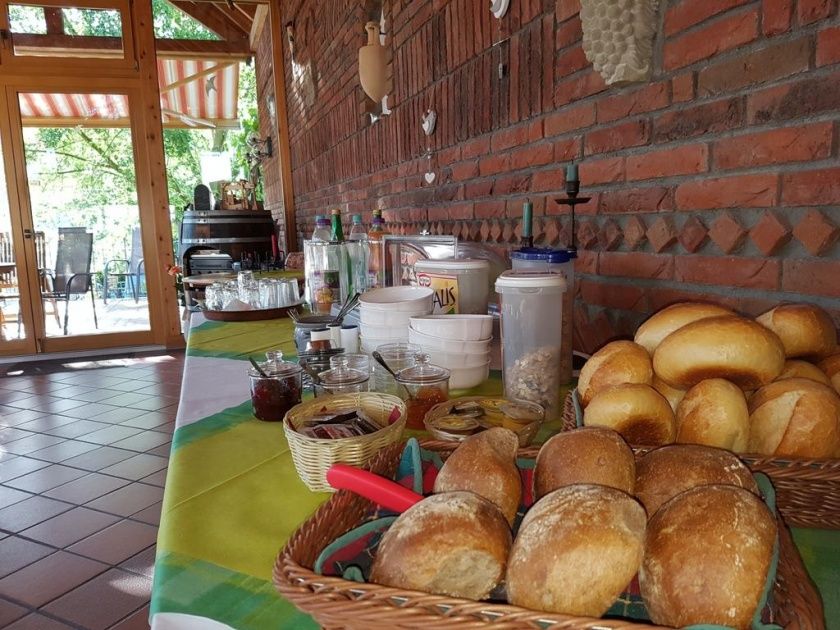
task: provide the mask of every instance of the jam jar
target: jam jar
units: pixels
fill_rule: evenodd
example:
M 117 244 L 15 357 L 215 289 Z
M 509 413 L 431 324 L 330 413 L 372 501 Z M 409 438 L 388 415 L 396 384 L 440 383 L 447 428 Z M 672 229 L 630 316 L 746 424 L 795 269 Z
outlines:
M 254 415 L 260 420 L 273 422 L 282 421 L 286 413 L 294 406 L 301 402 L 302 382 L 302 368 L 294 363 L 283 361 L 281 351 L 270 351 L 266 353 L 267 360 L 259 365 L 265 376 L 252 367 L 248 371 L 253 409 Z
M 315 384 L 314 389 L 316 397 L 328 395 L 364 392 L 368 391 L 369 372 L 365 372 L 349 367 L 349 358 L 345 355 L 339 355 L 329 359 L 333 368 L 319 374 L 319 382 Z
M 396 380 L 400 385 L 397 393 L 406 402 L 407 418 L 406 428 L 424 430 L 424 419 L 427 412 L 437 404 L 447 401 L 449 397 L 449 383 L 450 371 L 440 366 L 432 365 L 428 354 L 418 353 L 415 357 L 415 364 L 397 372 Z

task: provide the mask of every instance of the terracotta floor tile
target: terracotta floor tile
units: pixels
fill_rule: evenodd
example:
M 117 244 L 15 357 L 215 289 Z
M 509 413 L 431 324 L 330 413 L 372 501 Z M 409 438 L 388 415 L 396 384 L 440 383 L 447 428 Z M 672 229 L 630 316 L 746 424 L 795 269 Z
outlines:
M 139 394 L 131 390 L 132 391 L 127 391 L 109 400 L 109 404 L 124 407 L 133 407 L 135 403 L 145 401 L 149 396 L 144 394 Z
M 9 480 L 45 467 L 50 465 L 50 463 L 26 457 L 20 457 L 11 455 L 8 460 L 6 459 L 0 460 L 0 482 L 4 483 Z
M 151 411 L 156 411 L 168 408 L 169 407 L 178 404 L 179 400 L 178 397 L 168 396 L 151 396 L 145 400 L 130 406 L 137 408 L 144 409 Z
M 45 415 L 22 424 L 17 425 L 17 428 L 31 431 L 58 435 L 52 431 L 60 426 L 64 426 L 75 421 L 71 418 L 55 414 L 53 415 Z
M 73 627 L 43 615 L 36 613 L 31 613 L 4 629 L 6 630 L 73 630 Z
M 0 540 L 0 577 L 3 577 L 56 551 L 49 547 L 14 536 L 10 536 Z
M 149 620 L 150 607 L 147 605 L 142 608 L 125 619 L 112 626 L 110 630 L 149 630 L 150 625 Z
M 120 424 L 130 419 L 135 418 L 146 413 L 144 410 L 124 407 L 119 407 L 112 410 L 94 416 L 92 419 L 98 422 L 105 422 L 111 424 Z
M 24 608 L 7 601 L 0 599 L 0 628 L 5 628 L 14 621 L 26 615 L 29 611 Z
M 117 569 L 112 569 L 47 605 L 45 611 L 91 630 L 104 630 L 141 607 L 149 600 L 151 582 L 148 578 Z
M 19 601 L 36 608 L 72 590 L 108 569 L 108 565 L 72 554 L 59 551 L 15 572 L 0 580 L 0 595 Z
M 83 402 L 71 399 L 66 399 L 56 396 L 36 396 L 31 399 L 17 402 L 25 402 L 27 409 L 54 414 L 81 406 L 87 404 Z
M 120 374 L 127 377 L 122 383 L 111 384 L 108 388 L 109 390 L 114 391 L 118 394 L 121 393 L 136 393 L 139 388 L 143 387 L 144 384 L 137 381 L 129 374 L 122 373 Z
M 162 502 L 158 502 L 130 516 L 130 519 L 137 520 L 152 525 L 159 526 L 162 504 Z
M 137 573 L 146 577 L 153 579 L 156 552 L 156 544 L 131 557 L 119 564 L 120 568 Z
M 141 452 L 145 452 L 151 449 L 171 441 L 170 437 L 163 433 L 155 431 L 145 431 L 120 441 L 113 443 L 112 446 L 120 448 L 124 448 Z
M 68 459 L 63 462 L 66 465 L 85 469 L 86 470 L 97 471 L 103 468 L 133 456 L 137 453 L 127 450 L 114 448 L 106 446 L 97 448 L 82 455 Z
M 38 496 L 34 496 L 13 505 L 0 509 L 0 528 L 10 532 L 17 532 L 35 525 L 72 508 L 69 504 Z
M 154 429 L 156 431 L 162 432 L 170 436 L 172 436 L 175 430 L 175 421 L 173 420 L 163 425 L 159 426 Z
M 23 455 L 29 454 L 44 448 L 63 442 L 63 438 L 42 434 L 32 434 L 32 435 L 15 441 L 8 444 L 4 445 L 4 449 L 14 454 Z
M 34 493 L 39 494 L 85 475 L 85 471 L 55 464 L 12 480 L 6 484 L 12 487 Z
M 82 477 L 45 492 L 44 496 L 76 504 L 84 504 L 128 484 L 129 481 L 112 476 L 95 473 L 89 473 Z
M 101 497 L 86 504 L 88 507 L 123 516 L 129 516 L 161 500 L 163 493 L 163 489 L 158 487 L 139 483 L 133 483 Z
M 91 535 L 119 521 L 118 517 L 82 507 L 76 507 L 62 514 L 21 532 L 21 535 L 59 548 L 63 548 Z
M 16 426 L 39 418 L 48 414 L 38 411 L 26 410 L 22 409 L 18 409 L 15 411 L 3 413 L 2 424 L 5 426 Z
M 53 462 L 62 462 L 99 448 L 96 444 L 73 440 L 68 440 L 63 442 L 37 451 L 30 454 L 31 457 Z
M 16 391 L 3 389 L 0 393 L 0 404 L 10 404 L 16 401 L 27 399 L 32 396 L 29 392 L 23 391 Z
M 111 425 L 105 423 L 97 422 L 85 419 L 69 419 L 69 423 L 48 430 L 42 431 L 48 434 L 71 439 L 80 437 L 97 430 L 106 428 Z
M 114 390 L 93 388 L 85 386 L 78 386 L 80 390 L 85 389 L 89 391 L 80 391 L 79 393 L 71 394 L 71 398 L 86 402 L 106 402 L 120 393 Z
M 167 474 L 167 468 L 159 471 L 141 479 L 142 482 L 164 487 Z
M 34 434 L 27 430 L 23 430 L 18 427 L 2 427 L 0 430 L 0 444 L 6 444 L 23 438 L 32 436 Z
M 33 496 L 29 493 L 16 488 L 4 486 L 0 486 L 0 506 L 6 507 L 22 501 Z
M 62 412 L 62 414 L 73 418 L 82 419 L 88 419 L 104 413 L 112 411 L 118 408 L 109 404 L 95 403 L 88 403 L 81 406 Z
M 128 520 L 123 520 L 100 531 L 68 547 L 69 551 L 110 564 L 115 565 L 137 554 L 156 542 L 157 528 L 146 524 Z
M 129 427 L 121 425 L 113 425 L 88 434 L 79 439 L 86 441 L 103 445 L 109 445 L 115 442 L 137 434 L 141 431 L 133 427 Z
M 171 451 L 171 442 L 167 442 L 167 443 L 155 448 L 148 451 L 148 454 L 151 454 L 169 458 Z
M 138 480 L 153 473 L 166 468 L 168 464 L 168 458 L 145 454 L 139 454 L 130 458 L 101 470 L 102 473 L 133 480 Z
M 121 424 L 128 426 L 132 426 L 144 429 L 153 429 L 162 425 L 164 425 L 172 421 L 168 414 L 164 414 L 157 411 L 151 412 L 144 412 L 140 415 L 122 422 Z

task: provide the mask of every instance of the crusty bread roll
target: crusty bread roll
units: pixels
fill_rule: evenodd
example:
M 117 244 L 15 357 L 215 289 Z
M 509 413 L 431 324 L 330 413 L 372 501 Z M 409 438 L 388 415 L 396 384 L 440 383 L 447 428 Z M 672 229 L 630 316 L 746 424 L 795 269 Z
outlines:
M 677 496 L 662 507 L 648 523 L 644 559 L 639 575 L 641 593 L 652 621 L 662 625 L 681 627 L 697 624 L 716 624 L 741 630 L 748 630 L 765 586 L 777 533 L 776 521 L 771 512 L 757 496 L 741 488 L 719 485 L 697 487 Z
M 649 445 L 660 445 L 674 442 L 676 431 L 674 414 L 666 399 L 649 385 L 639 384 L 628 384 L 612 387 L 596 395 L 584 412 L 584 426 L 600 426 L 612 429 L 621 434 L 630 444 Z
M 400 515 L 382 537 L 371 571 L 370 580 L 375 583 L 398 588 L 419 590 L 430 593 L 477 600 L 486 598 L 503 578 L 512 542 L 510 527 L 497 507 L 485 499 L 467 491 L 430 495 Z
M 512 604 L 531 609 L 574 615 L 601 616 L 631 581 L 642 559 L 646 517 L 643 509 L 637 501 L 620 490 L 598 485 L 576 484 L 555 490 L 538 501 L 525 516 L 513 545 L 506 577 L 508 599 Z
M 650 451 L 637 462 L 636 473 L 635 493 L 646 509 L 649 516 L 653 516 L 661 506 L 675 496 L 692 488 L 704 485 L 731 485 L 744 488 L 757 494 L 758 489 L 752 474 L 748 467 L 732 453 L 722 449 L 699 445 L 669 445 Z
M 663 339 L 673 332 L 686 325 L 704 318 L 725 315 L 734 315 L 733 311 L 725 307 L 709 303 L 691 302 L 672 304 L 656 313 L 638 327 L 634 340 L 638 344 L 642 346 L 652 355 Z
M 516 456 L 519 445 L 518 436 L 510 429 L 495 427 L 469 437 L 448 457 L 436 478 L 434 485 L 434 493 L 458 491 L 469 491 L 488 499 L 500 509 L 511 525 L 514 521 L 522 496 L 521 479 L 516 463 Z
M 677 408 L 676 419 L 676 443 L 699 444 L 723 448 L 736 452 L 744 452 L 748 444 L 749 432 L 749 413 L 743 390 L 724 379 L 707 379 L 689 389 Z
M 673 388 L 655 374 L 654 375 L 652 381 L 652 385 L 668 402 L 675 414 L 676 413 L 678 405 L 685 395 L 687 390 Z
M 561 487 L 576 484 L 598 484 L 619 489 L 629 494 L 633 493 L 635 477 L 635 462 L 633 452 L 621 436 L 615 431 L 601 427 L 583 427 L 569 432 L 558 433 L 546 442 L 539 451 L 534 472 L 534 498 L 538 499 Z
M 837 332 L 831 317 L 821 308 L 812 304 L 783 304 L 757 317 L 756 321 L 776 333 L 781 340 L 788 358 L 807 356 L 825 356 L 835 351 L 837 344 Z
M 607 344 L 591 356 L 581 370 L 578 382 L 578 392 L 582 406 L 586 407 L 597 393 L 615 385 L 630 383 L 650 384 L 653 374 L 650 357 L 644 348 L 630 341 L 616 341 Z
M 830 380 L 831 384 L 838 393 L 840 393 L 840 353 L 829 356 L 822 360 L 817 364 L 820 369 L 824 371 Z
M 802 360 L 788 360 L 785 363 L 782 373 L 778 376 L 776 380 L 782 380 L 790 378 L 807 378 L 828 386 L 832 386 L 831 380 L 819 367 L 809 362 Z
M 686 325 L 665 338 L 654 353 L 653 364 L 655 373 L 672 387 L 687 389 L 706 379 L 713 378 L 723 378 L 731 381 L 743 389 L 753 389 L 770 382 L 781 373 L 785 358 L 782 343 L 774 333 L 756 322 L 736 316 L 719 316 L 706 318 Z
M 749 400 L 750 424 L 749 451 L 767 455 L 821 458 L 840 455 L 840 398 L 832 388 L 809 379 L 791 378 L 772 383 L 758 390 Z

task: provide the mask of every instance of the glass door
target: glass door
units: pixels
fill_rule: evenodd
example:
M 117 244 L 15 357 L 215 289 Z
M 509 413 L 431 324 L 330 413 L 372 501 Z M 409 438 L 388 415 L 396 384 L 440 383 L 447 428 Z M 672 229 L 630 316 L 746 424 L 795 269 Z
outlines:
M 32 255 L 27 261 L 30 292 L 37 298 L 30 300 L 39 350 L 46 352 L 92 349 L 110 346 L 146 344 L 152 341 L 140 196 L 138 190 L 137 150 L 131 112 L 132 92 L 23 90 L 10 88 L 6 91 L 18 132 L 15 139 L 20 193 L 20 205 L 24 223 L 29 223 Z

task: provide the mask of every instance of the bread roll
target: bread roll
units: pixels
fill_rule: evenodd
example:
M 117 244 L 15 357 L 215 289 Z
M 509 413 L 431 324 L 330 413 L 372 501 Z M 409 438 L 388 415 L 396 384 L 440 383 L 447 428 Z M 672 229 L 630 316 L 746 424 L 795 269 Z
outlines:
M 676 431 L 674 414 L 666 399 L 650 386 L 641 384 L 628 384 L 613 387 L 602 392 L 595 396 L 589 406 L 584 410 L 584 426 L 599 426 L 606 427 L 618 432 L 632 445 L 660 445 L 674 442 Z
M 601 616 L 630 582 L 637 571 L 642 558 L 646 517 L 643 508 L 635 499 L 617 489 L 596 485 L 578 484 L 564 487 L 550 493 L 538 501 L 525 516 L 513 545 L 506 575 L 507 592 L 510 603 L 530 609 L 574 615 Z
M 372 568 L 370 578 L 372 582 L 397 588 L 418 590 L 435 594 L 478 600 L 486 598 L 503 578 L 512 542 L 510 528 L 502 513 L 492 503 L 470 492 L 452 492 L 428 496 L 400 515 L 382 537 Z
M 469 437 L 448 457 L 438 474 L 434 484 L 434 493 L 458 491 L 469 491 L 485 498 L 497 506 L 503 513 L 509 524 L 513 524 L 521 499 L 522 493 L 520 473 L 516 465 L 516 456 L 519 445 L 518 436 L 510 429 L 495 427 Z
M 782 372 L 785 358 L 782 343 L 774 333 L 756 322 L 736 316 L 720 316 L 706 318 L 686 325 L 665 338 L 654 353 L 653 364 L 655 373 L 672 387 L 687 389 L 706 379 L 713 378 L 723 378 L 731 381 L 743 389 L 753 389 L 770 382 Z
M 679 495 L 663 506 L 648 523 L 644 559 L 639 575 L 640 591 L 653 622 L 663 625 L 681 627 L 697 624 L 716 624 L 741 630 L 749 630 L 766 582 L 777 534 L 776 519 L 757 496 L 743 489 L 730 486 L 713 485 L 695 488 Z
M 687 302 L 670 305 L 656 313 L 638 327 L 634 340 L 638 344 L 642 346 L 652 355 L 663 339 L 673 332 L 690 323 L 709 317 L 725 315 L 734 315 L 733 311 L 725 307 L 708 303 Z
M 807 378 L 831 387 L 832 385 L 831 381 L 825 373 L 815 365 L 806 361 L 800 360 L 788 360 L 785 363 L 782 373 L 778 376 L 776 380 L 782 380 L 790 378 Z
M 639 345 L 629 341 L 616 341 L 607 344 L 591 356 L 581 370 L 578 382 L 578 392 L 582 406 L 586 407 L 597 393 L 615 385 L 630 383 L 650 384 L 653 374 L 650 357 L 646 351 Z
M 673 388 L 655 374 L 654 375 L 652 381 L 652 385 L 668 402 L 675 414 L 676 413 L 678 405 L 685 395 L 687 390 Z
M 748 444 L 749 432 L 749 414 L 746 400 L 742 390 L 725 379 L 707 379 L 689 389 L 678 407 L 676 415 L 676 443 L 699 444 L 723 448 L 736 452 L 744 452 Z
M 534 498 L 538 499 L 561 487 L 576 484 L 598 484 L 619 489 L 629 494 L 633 493 L 635 477 L 635 462 L 633 453 L 625 441 L 617 432 L 601 427 L 584 427 L 569 432 L 559 433 L 547 441 L 541 448 L 537 457 L 534 473 Z
M 749 400 L 750 424 L 749 451 L 766 455 L 791 456 L 814 458 L 832 457 L 840 455 L 840 398 L 832 388 L 809 379 L 791 378 L 772 383 L 758 390 Z
M 840 394 L 840 352 L 824 359 L 817 364 L 820 369 L 824 371 L 830 380 L 833 387 Z
M 837 345 L 837 332 L 831 317 L 821 308 L 812 304 L 783 304 L 757 317 L 756 321 L 760 323 L 777 334 L 783 343 L 786 357 L 823 356 L 833 353 Z
M 756 494 L 759 490 L 750 469 L 733 454 L 721 449 L 698 445 L 669 445 L 650 451 L 637 462 L 636 473 L 635 493 L 646 509 L 649 516 L 653 516 L 661 506 L 675 496 L 692 488 L 705 485 L 731 485 L 744 488 Z

